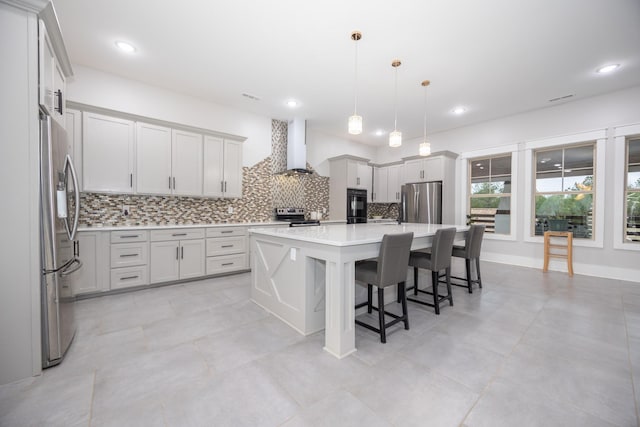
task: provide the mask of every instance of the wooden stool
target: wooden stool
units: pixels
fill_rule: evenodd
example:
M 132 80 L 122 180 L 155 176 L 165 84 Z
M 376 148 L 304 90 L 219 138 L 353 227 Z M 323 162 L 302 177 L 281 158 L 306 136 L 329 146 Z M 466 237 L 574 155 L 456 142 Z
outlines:
M 544 261 L 543 272 L 548 272 L 549 259 L 550 257 L 561 258 L 567 258 L 568 275 L 573 277 L 572 258 L 572 247 L 573 233 L 565 231 L 544 231 Z M 566 245 L 560 244 L 551 244 L 551 237 L 562 237 L 567 239 Z M 551 253 L 549 250 L 553 248 L 566 250 L 566 253 Z

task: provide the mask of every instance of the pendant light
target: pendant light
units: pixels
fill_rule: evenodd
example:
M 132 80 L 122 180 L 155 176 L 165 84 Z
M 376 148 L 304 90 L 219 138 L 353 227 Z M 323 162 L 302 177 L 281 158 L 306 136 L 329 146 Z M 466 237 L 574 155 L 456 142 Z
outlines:
M 424 131 L 423 142 L 419 146 L 419 155 L 423 156 L 427 156 L 431 154 L 431 148 L 430 144 L 427 139 L 427 105 L 426 101 L 427 97 L 426 95 L 427 91 L 427 86 L 429 86 L 430 82 L 429 80 L 424 80 L 421 84 L 424 88 Z
M 348 132 L 351 134 L 357 135 L 362 133 L 362 117 L 357 114 L 357 68 L 358 58 L 357 43 L 362 37 L 361 32 L 357 31 L 353 31 L 351 34 L 351 38 L 355 43 L 355 52 L 354 95 L 354 114 L 349 117 L 348 124 Z
M 395 85 L 394 108 L 395 115 L 394 118 L 394 131 L 390 133 L 389 138 L 389 147 L 397 147 L 401 146 L 402 142 L 402 133 L 397 130 L 397 69 L 401 64 L 400 60 L 397 59 L 392 62 L 392 66 L 395 70 Z

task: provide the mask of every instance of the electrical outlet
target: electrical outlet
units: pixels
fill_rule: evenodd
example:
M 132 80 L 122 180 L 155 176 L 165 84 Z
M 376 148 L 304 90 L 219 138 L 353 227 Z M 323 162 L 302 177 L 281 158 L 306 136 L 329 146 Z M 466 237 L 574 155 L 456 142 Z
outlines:
M 233 214 L 234 210 L 235 209 L 231 206 L 228 206 L 228 212 L 229 214 Z
M 123 205 L 122 208 L 122 215 L 127 216 L 130 214 L 130 207 L 126 205 Z
M 326 214 L 327 212 L 326 206 L 325 208 L 324 206 L 322 210 L 323 214 Z

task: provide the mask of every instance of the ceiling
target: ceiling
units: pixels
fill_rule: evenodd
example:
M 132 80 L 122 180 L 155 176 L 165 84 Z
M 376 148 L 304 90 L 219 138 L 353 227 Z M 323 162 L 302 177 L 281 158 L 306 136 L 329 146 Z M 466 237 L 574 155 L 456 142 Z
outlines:
M 424 113 L 423 79 L 431 80 L 427 95 L 428 133 L 436 132 L 640 85 L 640 0 L 418 0 L 328 0 L 313 2 L 294 0 L 260 1 L 256 0 L 212 1 L 187 0 L 160 2 L 137 0 L 53 0 L 72 62 L 166 88 L 224 105 L 278 119 L 307 118 L 309 126 L 327 133 L 366 144 L 384 145 L 394 125 L 394 69 L 390 63 L 397 58 L 403 62 L 398 69 L 398 126 L 405 140 L 422 137 Z M 364 132 L 357 136 L 347 134 L 347 120 L 354 108 L 354 43 L 349 36 L 354 29 L 364 34 L 358 45 L 358 113 L 363 116 Z M 130 41 L 138 50 L 131 55 L 116 50 L 115 40 Z M 618 71 L 605 75 L 594 73 L 599 66 L 612 63 L 621 64 Z M 457 116 L 450 111 L 457 106 L 464 106 L 468 112 Z M 294 110 L 285 105 L 291 97 L 300 103 Z M 242 96 L 243 92 L 261 98 L 257 101 Z M 574 97 L 554 102 L 548 100 L 568 95 Z M 385 135 L 375 136 L 375 130 L 383 130 Z

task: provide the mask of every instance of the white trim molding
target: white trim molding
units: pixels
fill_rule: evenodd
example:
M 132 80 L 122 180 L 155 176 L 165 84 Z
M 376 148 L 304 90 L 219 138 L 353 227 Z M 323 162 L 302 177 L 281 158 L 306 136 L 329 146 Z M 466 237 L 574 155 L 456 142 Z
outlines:
M 466 215 L 469 197 L 468 190 L 468 169 L 467 164 L 469 159 L 484 157 L 493 157 L 503 155 L 511 154 L 511 170 L 510 235 L 500 234 L 485 233 L 484 238 L 490 240 L 516 241 L 516 223 L 518 214 L 517 207 L 518 177 L 518 144 L 507 145 L 471 151 L 460 154 L 457 160 L 458 180 L 459 180 L 458 187 L 462 189 L 459 193 L 457 210 L 458 214 L 457 223 L 465 224 L 467 220 Z
M 532 236 L 533 207 L 532 202 L 534 192 L 535 180 L 533 176 L 533 151 L 539 149 L 580 143 L 585 142 L 596 141 L 595 170 L 596 181 L 595 185 L 594 210 L 594 234 L 593 239 L 573 239 L 574 246 L 604 248 L 604 223 L 605 165 L 606 129 L 602 129 L 532 141 L 525 142 L 524 201 L 523 241 L 543 244 L 543 236 Z
M 638 270 L 635 268 L 622 268 L 599 264 L 593 264 L 576 262 L 574 257 L 573 268 L 575 274 L 634 282 L 638 282 Z M 482 250 L 481 261 L 492 262 L 509 265 L 513 265 L 538 269 L 542 269 L 543 265 L 543 258 L 492 252 Z M 567 264 L 565 260 L 550 259 L 549 271 L 567 272 Z
M 626 242 L 624 238 L 624 223 L 626 215 L 624 208 L 625 204 L 624 196 L 625 190 L 626 154 L 626 140 L 628 136 L 636 135 L 640 135 L 640 124 L 624 126 L 614 128 L 613 132 L 614 156 L 614 189 L 613 193 L 614 201 L 614 224 L 612 236 L 614 249 L 636 251 L 640 251 L 640 242 Z

